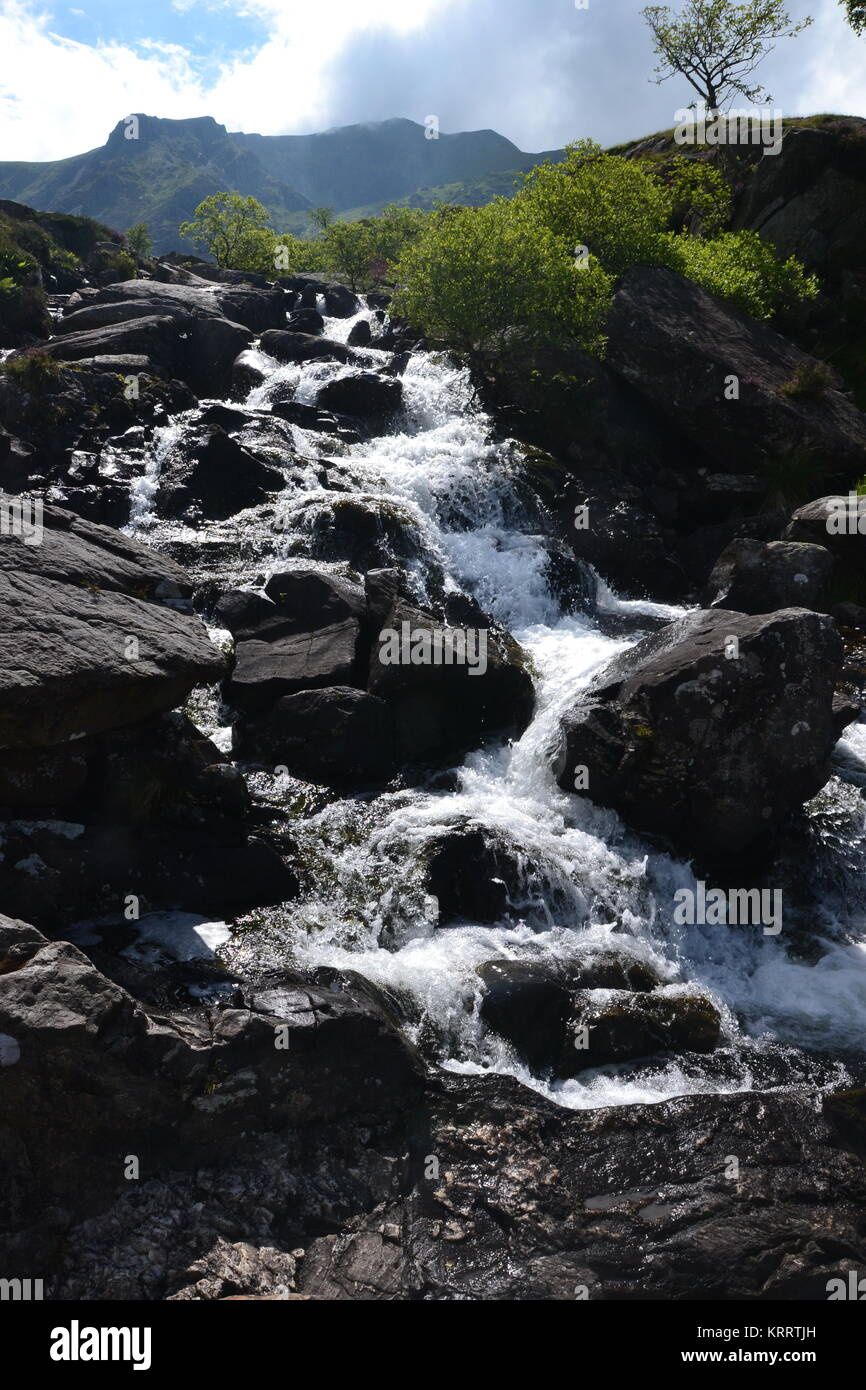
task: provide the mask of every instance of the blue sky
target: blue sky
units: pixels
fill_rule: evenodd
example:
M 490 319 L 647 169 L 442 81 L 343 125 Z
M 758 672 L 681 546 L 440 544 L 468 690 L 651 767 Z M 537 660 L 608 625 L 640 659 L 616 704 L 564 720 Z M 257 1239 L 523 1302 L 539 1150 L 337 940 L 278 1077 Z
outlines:
M 692 94 L 682 80 L 656 86 L 651 79 L 654 60 L 640 0 L 591 0 L 579 10 L 573 0 L 240 0 L 148 0 L 144 5 L 93 0 L 70 6 L 30 0 L 0 0 L 0 160 L 61 158 L 102 144 L 117 121 L 134 111 L 167 117 L 211 115 L 232 130 L 297 133 L 399 115 L 421 121 L 436 114 L 444 131 L 493 127 L 527 150 L 550 149 L 585 135 L 612 144 L 672 125 L 676 109 L 688 105 Z M 758 75 L 786 115 L 833 111 L 866 115 L 866 42 L 847 27 L 838 0 L 788 0 L 793 16 L 814 15 L 815 24 L 796 39 L 781 41 Z
M 220 65 L 245 54 L 250 55 L 268 40 L 268 16 L 244 5 L 189 3 L 172 4 L 170 0 L 150 0 L 145 4 L 120 5 L 114 0 L 87 0 L 80 6 L 39 6 L 39 12 L 47 17 L 48 28 L 57 34 L 87 46 L 110 43 L 133 46 L 154 44 L 179 46 L 187 51 L 195 71 L 203 75 L 212 74 Z

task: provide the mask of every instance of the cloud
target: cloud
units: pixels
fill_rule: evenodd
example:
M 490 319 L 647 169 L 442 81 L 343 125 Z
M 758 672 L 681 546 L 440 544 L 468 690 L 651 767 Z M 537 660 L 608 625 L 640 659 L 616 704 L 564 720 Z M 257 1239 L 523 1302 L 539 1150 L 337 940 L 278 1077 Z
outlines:
M 392 116 L 438 116 L 444 131 L 493 127 L 529 151 L 553 147 L 586 135 L 611 144 L 672 125 L 675 111 L 690 101 L 689 87 L 675 79 L 659 87 L 651 80 L 654 61 L 640 0 L 590 0 L 585 10 L 570 0 L 324 0 L 288 5 L 281 0 L 153 0 L 151 39 L 120 41 L 119 12 L 106 10 L 105 27 L 116 38 L 84 44 L 56 32 L 61 21 L 36 8 L 33 0 L 0 0 L 0 159 L 46 159 L 67 156 L 103 143 L 114 124 L 132 110 L 173 117 L 211 114 L 230 128 L 265 133 L 301 132 Z M 853 35 L 836 0 L 816 0 L 816 24 L 797 39 L 781 42 L 758 74 L 783 110 L 792 114 L 828 110 L 866 111 L 866 41 Z M 257 40 L 220 63 L 221 44 L 244 17 L 254 16 Z M 203 38 L 194 41 L 189 25 L 199 11 Z M 806 12 L 807 0 L 792 0 L 792 12 Z

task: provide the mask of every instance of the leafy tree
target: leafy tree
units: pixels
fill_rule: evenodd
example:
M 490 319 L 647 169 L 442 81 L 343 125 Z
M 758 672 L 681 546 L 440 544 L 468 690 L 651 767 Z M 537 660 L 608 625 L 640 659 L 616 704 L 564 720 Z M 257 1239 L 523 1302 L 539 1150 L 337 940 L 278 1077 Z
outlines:
M 685 77 L 707 110 L 715 113 L 737 93 L 751 103 L 773 100 L 760 85 L 750 85 L 747 80 L 781 37 L 794 37 L 813 22 L 810 16 L 794 24 L 784 7 L 784 0 L 746 0 L 739 4 L 732 0 L 686 0 L 683 10 L 675 16 L 667 5 L 653 5 L 641 10 L 653 34 L 655 54 L 661 59 L 656 69 L 658 84 L 677 74 Z M 848 0 L 860 6 L 864 0 Z
M 333 207 L 325 206 L 319 206 L 311 210 L 309 214 L 310 221 L 314 230 L 323 235 L 333 223 L 335 219 L 335 215 Z
M 220 192 L 209 197 L 199 204 L 192 221 L 182 223 L 179 229 L 180 235 L 209 252 L 221 268 L 242 269 L 247 267 L 242 263 L 261 249 L 261 239 L 255 235 L 268 227 L 270 215 L 261 203 L 253 197 L 244 197 L 237 192 Z
M 369 282 L 371 264 L 375 256 L 375 250 L 369 227 L 366 222 L 347 222 L 339 221 L 332 224 L 327 230 L 323 238 L 326 262 L 327 266 L 346 279 L 353 290 L 363 289 Z
M 525 201 L 498 199 L 482 207 L 443 207 L 426 220 L 416 239 L 406 249 L 397 268 L 399 287 L 394 309 L 431 335 L 443 337 L 463 348 L 496 347 L 517 340 L 523 347 L 530 343 L 576 340 L 589 349 L 599 350 L 612 282 L 593 257 L 580 267 L 559 238 L 541 222 Z
M 850 24 L 858 34 L 862 34 L 866 29 L 866 0 L 841 0 Z
M 153 253 L 153 242 L 147 224 L 139 221 L 128 229 L 124 237 L 127 248 L 136 255 L 146 259 L 151 257 Z
M 530 172 L 517 198 L 574 253 L 582 245 L 601 262 L 605 269 L 617 273 L 634 263 L 656 261 L 661 253 L 662 238 L 669 225 L 672 206 L 671 195 L 647 167 L 639 161 L 608 154 L 590 140 L 568 146 L 565 160 L 557 165 L 546 162 Z

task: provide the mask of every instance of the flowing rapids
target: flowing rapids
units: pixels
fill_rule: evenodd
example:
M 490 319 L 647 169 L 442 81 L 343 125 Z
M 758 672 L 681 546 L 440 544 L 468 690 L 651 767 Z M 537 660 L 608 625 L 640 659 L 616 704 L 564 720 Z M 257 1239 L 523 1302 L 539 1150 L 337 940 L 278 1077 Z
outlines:
M 658 1101 L 691 1092 L 841 1085 L 862 1056 L 866 1017 L 866 911 L 863 900 L 866 725 L 854 725 L 837 749 L 837 773 L 809 808 L 808 820 L 763 881 L 784 891 L 786 925 L 778 938 L 748 927 L 675 926 L 674 892 L 696 884 L 692 868 L 629 831 L 615 814 L 558 788 L 550 769 L 559 713 L 611 657 L 680 609 L 620 599 L 602 584 L 579 612 L 551 585 L 551 538 L 522 481 L 522 456 L 515 445 L 496 443 L 465 372 L 448 359 L 417 352 L 404 372 L 405 411 L 394 432 L 348 445 L 292 426 L 296 456 L 289 466 L 277 447 L 270 455 L 285 466 L 289 485 L 266 516 L 255 510 L 201 533 L 155 520 L 152 505 L 162 467 L 195 412 L 160 431 L 144 474 L 134 487 L 131 529 L 158 546 L 182 544 L 181 558 L 196 574 L 251 588 L 276 568 L 310 561 L 318 522 L 332 503 L 350 496 L 384 501 L 414 538 L 409 567 L 421 600 L 434 584 L 471 593 L 517 637 L 534 662 L 538 699 L 535 719 L 518 743 L 472 753 L 451 777 L 373 797 L 316 799 L 285 775 L 251 771 L 250 782 L 263 805 L 297 810 L 292 829 L 307 882 L 298 901 L 244 918 L 222 957 L 230 966 L 327 966 L 358 972 L 406 1006 L 410 1033 L 445 1069 L 507 1072 L 571 1108 Z M 494 958 L 582 960 L 609 951 L 650 964 L 671 993 L 702 990 L 723 1013 L 724 1042 L 715 1054 L 603 1067 L 551 1086 L 533 1077 L 479 1017 L 481 988 L 475 967 Z M 423 883 L 424 850 L 444 829 L 467 824 L 487 828 L 517 854 L 524 875 L 521 901 L 511 903 L 518 925 L 436 927 L 436 908 Z M 356 369 L 327 363 L 280 367 L 255 349 L 251 356 L 267 378 L 248 395 L 247 409 L 266 408 L 273 395 L 311 404 L 323 383 Z M 196 707 L 195 718 L 225 748 L 230 746 L 226 715 L 214 693 Z M 326 335 L 345 340 L 356 319 L 326 321 Z M 358 354 L 373 366 L 385 362 L 386 354 L 369 349 Z

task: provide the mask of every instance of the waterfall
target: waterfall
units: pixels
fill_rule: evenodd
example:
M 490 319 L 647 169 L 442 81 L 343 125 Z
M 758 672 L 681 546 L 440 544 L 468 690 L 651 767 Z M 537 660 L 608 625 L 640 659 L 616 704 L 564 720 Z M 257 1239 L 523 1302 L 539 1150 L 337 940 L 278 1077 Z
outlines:
M 511 630 L 533 660 L 538 699 L 534 720 L 517 743 L 471 753 L 444 784 L 327 801 L 295 820 L 291 827 L 310 881 L 298 901 L 251 915 L 223 957 L 237 967 L 295 965 L 357 971 L 402 1004 L 410 1034 L 448 1070 L 504 1072 L 574 1108 L 659 1101 L 684 1093 L 845 1084 L 844 1055 L 860 1052 L 866 1023 L 866 920 L 862 900 L 864 810 L 855 779 L 866 781 L 866 729 L 854 725 L 839 748 L 839 772 L 812 805 L 808 839 L 797 864 L 778 863 L 773 871 L 788 874 L 810 949 L 743 928 L 684 927 L 673 923 L 674 892 L 696 886 L 692 867 L 629 830 L 614 813 L 557 787 L 550 758 L 560 713 L 609 659 L 637 641 L 646 627 L 684 611 L 648 601 L 625 601 L 600 582 L 593 612 L 574 611 L 550 586 L 550 530 L 523 486 L 520 448 L 496 441 L 465 369 L 444 354 L 417 351 L 404 369 L 404 411 L 387 434 L 345 444 L 288 424 L 295 459 L 286 468 L 287 486 L 266 521 L 254 510 L 211 529 L 249 544 L 255 563 L 236 556 L 225 579 L 252 588 L 255 574 L 310 561 L 316 520 L 347 494 L 377 499 L 396 509 L 414 539 L 408 566 L 420 602 L 437 575 L 447 590 L 464 590 Z M 492 959 L 581 961 L 609 952 L 651 967 L 668 994 L 700 991 L 713 1001 L 723 1020 L 723 1040 L 717 1052 L 601 1067 L 553 1085 L 532 1077 L 504 1040 L 486 1029 L 478 1013 L 482 987 L 475 968 Z M 456 824 L 483 827 L 509 847 L 520 865 L 520 889 L 509 924 L 436 927 L 436 903 L 424 889 L 424 853 L 437 837 Z M 358 368 L 324 361 L 281 367 L 255 347 L 250 354 L 266 379 L 250 393 L 244 408 L 265 413 L 274 398 L 312 403 L 323 385 Z M 184 429 L 185 416 L 160 434 L 136 494 L 131 526 L 153 544 L 167 543 L 189 529 L 155 520 L 151 506 L 164 460 Z M 250 783 L 267 805 L 284 806 L 292 792 L 276 774 L 254 772 Z M 345 341 L 354 323 L 371 315 L 366 307 L 352 320 L 326 320 L 326 336 Z M 359 361 L 375 368 L 390 356 L 370 348 L 356 350 Z M 821 885 L 820 901 L 806 881 L 811 873 Z

